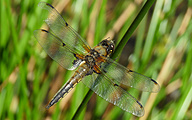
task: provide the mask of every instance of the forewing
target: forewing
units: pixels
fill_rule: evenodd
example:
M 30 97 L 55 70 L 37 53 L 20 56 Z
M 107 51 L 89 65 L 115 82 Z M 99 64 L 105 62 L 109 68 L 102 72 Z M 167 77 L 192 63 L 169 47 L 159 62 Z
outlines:
M 34 31 L 34 35 L 38 41 L 39 43 L 50 57 L 60 64 L 63 67 L 67 69 L 72 70 L 74 69 L 80 64 L 81 60 L 81 59 L 78 60 L 77 61 L 75 56 L 79 56 L 80 58 L 84 54 L 74 48 L 72 48 L 66 44 L 59 38 L 55 36 L 50 32 L 46 30 L 40 29 Z M 72 62 L 75 60 L 76 60 L 76 62 Z
M 49 16 L 48 17 L 45 21 L 50 28 L 56 36 L 60 38 L 63 42 L 85 53 L 89 52 L 90 51 L 90 47 L 89 46 L 81 36 L 66 22 L 61 16 L 58 12 L 53 6 L 49 4 L 44 2 L 41 2 L 37 5 L 43 9 L 47 10 L 49 12 Z
M 105 60 L 106 61 L 102 63 L 100 67 L 101 67 L 101 70 L 105 72 L 108 77 L 114 82 L 120 84 L 124 84 L 124 85 L 132 87 L 138 89 L 142 91 L 149 92 L 158 92 L 160 89 L 160 87 L 158 83 L 154 80 L 150 78 L 133 71 L 123 66 L 109 58 L 104 58 Z
M 103 73 L 99 74 L 93 73 L 93 75 L 87 76 L 89 78 L 84 78 L 82 81 L 84 84 L 92 90 L 98 95 L 107 101 L 115 105 L 128 112 L 132 113 L 132 114 L 140 117 L 144 115 L 144 109 L 142 105 L 132 96 L 127 92 L 120 87 L 115 83 L 114 83 Z

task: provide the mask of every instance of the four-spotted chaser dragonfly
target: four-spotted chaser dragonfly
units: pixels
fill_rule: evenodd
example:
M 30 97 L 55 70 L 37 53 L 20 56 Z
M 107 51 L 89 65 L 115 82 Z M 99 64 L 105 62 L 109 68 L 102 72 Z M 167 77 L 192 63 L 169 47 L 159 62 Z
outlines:
M 51 30 L 48 31 L 43 29 L 35 30 L 34 35 L 40 44 L 51 58 L 56 61 L 64 68 L 71 70 L 77 69 L 73 75 L 68 81 L 67 83 L 63 85 L 61 89 L 57 92 L 50 102 L 47 107 L 48 108 L 55 104 L 69 92 L 77 83 L 81 81 L 98 95 L 107 101 L 134 115 L 139 116 L 139 117 L 144 115 L 144 109 L 140 102 L 136 99 L 130 94 L 120 87 L 121 84 L 132 87 L 138 89 L 142 91 L 153 92 L 158 92 L 160 88 L 157 82 L 152 79 L 147 77 L 128 69 L 109 58 L 110 54 L 114 51 L 114 44 L 112 40 L 104 39 L 106 40 L 101 41 L 98 45 L 93 48 L 91 48 L 79 34 L 64 20 L 58 12 L 53 6 L 49 4 L 44 2 L 39 2 L 38 6 L 48 11 L 49 15 L 45 21 Z

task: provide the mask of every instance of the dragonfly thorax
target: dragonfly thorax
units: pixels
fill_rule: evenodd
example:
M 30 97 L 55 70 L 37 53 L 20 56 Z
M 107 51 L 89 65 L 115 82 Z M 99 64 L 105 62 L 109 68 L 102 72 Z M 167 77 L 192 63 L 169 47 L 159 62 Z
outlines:
M 88 67 L 94 66 L 95 62 L 95 60 L 93 56 L 88 55 L 86 56 L 85 57 L 85 62 L 87 63 Z
M 106 57 L 110 56 L 110 55 L 114 50 L 114 46 L 115 48 L 114 43 L 112 40 L 108 40 L 106 39 L 102 41 L 94 48 L 94 49 L 99 52 L 102 56 L 106 56 Z
M 86 55 L 84 60 L 91 69 L 93 65 L 94 66 L 96 61 L 98 60 L 96 60 L 99 56 L 100 58 L 100 54 L 96 51 L 94 49 L 90 49 L 92 50 Z

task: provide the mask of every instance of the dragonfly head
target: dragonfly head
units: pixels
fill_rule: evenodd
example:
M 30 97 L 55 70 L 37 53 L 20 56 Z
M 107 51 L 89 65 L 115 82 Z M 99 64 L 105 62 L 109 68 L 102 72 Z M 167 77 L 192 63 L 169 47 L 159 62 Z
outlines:
M 111 40 L 106 39 L 102 41 L 97 45 L 101 46 L 106 49 L 108 55 L 109 55 L 114 52 L 114 50 L 115 46 L 113 41 Z

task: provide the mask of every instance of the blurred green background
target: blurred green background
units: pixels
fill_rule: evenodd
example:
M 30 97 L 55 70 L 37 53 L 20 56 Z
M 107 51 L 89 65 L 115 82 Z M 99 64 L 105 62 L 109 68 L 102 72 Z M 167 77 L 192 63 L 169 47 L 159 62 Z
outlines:
M 95 94 L 93 94 L 85 109 L 80 114 L 79 119 L 151 119 L 192 119 L 192 27 L 192 0 L 157 0 L 153 5 L 135 31 L 128 42 L 125 46 L 120 58 L 120 63 L 135 71 L 154 79 L 160 84 L 161 88 L 160 93 L 148 93 L 129 88 L 129 92 L 143 104 L 145 108 L 145 115 L 140 118 L 134 116 L 107 102 Z M 45 107 L 57 91 L 71 76 L 73 72 L 65 70 L 49 57 L 42 49 L 33 36 L 33 30 L 42 28 L 47 29 L 43 20 L 47 17 L 38 6 L 39 0 L 28 1 L 20 0 L 0 0 L 1 11 L 0 34 L 0 110 L 0 119 L 28 119 L 39 119 L 64 119 L 68 120 L 72 118 L 83 99 L 89 89 L 80 82 L 68 95 L 47 111 Z M 141 0 L 95 0 L 57 0 L 47 2 L 53 5 L 62 15 L 66 21 L 84 37 L 91 46 L 95 45 L 104 38 L 110 37 L 118 44 L 121 39 L 141 9 L 145 2 Z

